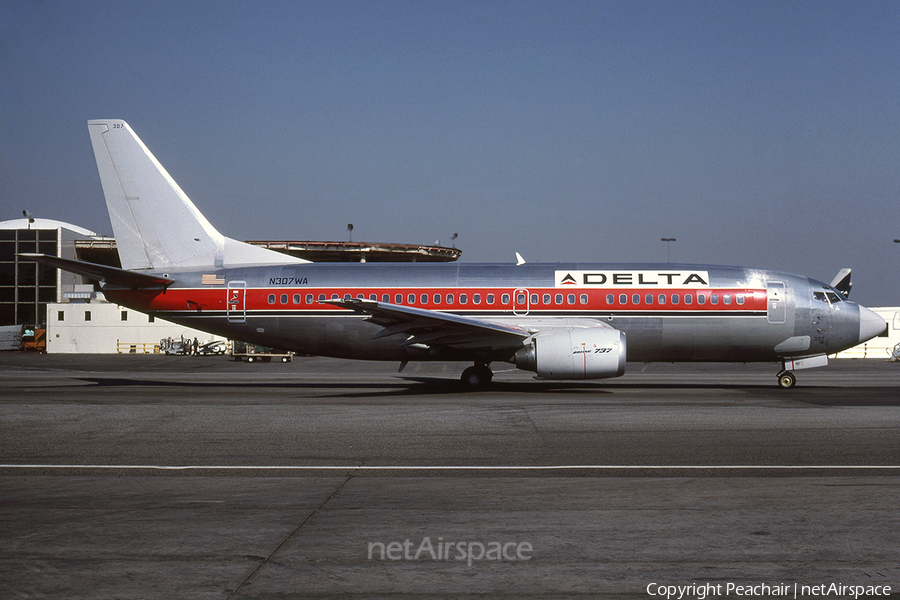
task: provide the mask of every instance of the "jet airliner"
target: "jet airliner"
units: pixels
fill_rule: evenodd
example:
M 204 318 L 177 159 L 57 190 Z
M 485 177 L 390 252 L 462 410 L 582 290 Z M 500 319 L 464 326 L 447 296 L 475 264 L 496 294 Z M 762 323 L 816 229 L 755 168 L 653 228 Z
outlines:
M 509 363 L 547 380 L 588 380 L 623 376 L 626 360 L 646 362 L 713 361 L 770 362 L 782 365 L 776 376 L 778 386 L 789 388 L 796 384 L 794 370 L 827 365 L 827 356 L 865 341 L 881 333 L 887 325 L 877 314 L 849 300 L 849 271 L 843 271 L 829 284 L 789 273 L 742 267 L 676 264 L 544 264 L 314 263 L 225 237 L 212 226 L 124 120 L 94 120 L 87 123 L 122 267 L 118 268 L 42 255 L 28 255 L 34 260 L 99 280 L 108 300 L 157 317 L 219 335 L 306 354 L 369 360 L 408 361 L 470 361 L 461 378 L 468 387 L 480 387 L 492 381 L 491 363 Z

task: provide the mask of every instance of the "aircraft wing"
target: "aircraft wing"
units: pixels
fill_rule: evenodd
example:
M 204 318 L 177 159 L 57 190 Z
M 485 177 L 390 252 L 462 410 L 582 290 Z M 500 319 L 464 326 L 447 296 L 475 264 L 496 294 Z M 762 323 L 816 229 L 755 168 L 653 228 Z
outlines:
M 488 322 L 468 317 L 407 306 L 360 299 L 324 301 L 324 303 L 336 305 L 369 316 L 366 320 L 385 327 L 371 339 L 403 334 L 408 337 L 401 345 L 408 346 L 419 344 L 431 346 L 443 346 L 468 350 L 514 348 L 521 346 L 523 341 L 530 337 L 530 333 L 517 327 Z
M 159 276 L 136 272 L 104 265 L 40 254 L 20 253 L 20 257 L 53 267 L 106 282 L 136 289 L 165 287 L 172 284 L 174 280 Z

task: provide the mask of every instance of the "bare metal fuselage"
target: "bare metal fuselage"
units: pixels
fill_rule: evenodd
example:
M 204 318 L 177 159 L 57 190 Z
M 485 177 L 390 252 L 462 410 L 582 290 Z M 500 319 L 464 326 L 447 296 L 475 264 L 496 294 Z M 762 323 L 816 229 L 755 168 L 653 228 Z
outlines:
M 489 352 L 422 345 L 403 346 L 404 335 L 374 338 L 383 328 L 350 311 L 324 302 L 337 299 L 361 298 L 467 316 L 518 327 L 534 333 L 562 327 L 609 326 L 626 333 L 629 361 L 774 361 L 791 357 L 829 354 L 856 344 L 861 336 L 859 305 L 845 300 L 823 283 L 787 273 L 732 267 L 687 265 L 567 264 L 559 265 L 371 264 L 315 264 L 227 269 L 177 274 L 176 283 L 165 290 L 105 290 L 111 300 L 174 322 L 229 337 L 308 354 L 370 360 L 509 360 L 510 349 Z

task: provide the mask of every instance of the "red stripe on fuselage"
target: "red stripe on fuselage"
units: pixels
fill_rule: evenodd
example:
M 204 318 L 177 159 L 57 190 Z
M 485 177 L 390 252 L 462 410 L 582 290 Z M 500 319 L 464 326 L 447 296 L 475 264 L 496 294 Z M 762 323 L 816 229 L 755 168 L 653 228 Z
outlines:
M 766 290 L 741 288 L 667 289 L 616 289 L 528 288 L 526 298 L 516 297 L 516 291 L 506 288 L 313 288 L 255 288 L 239 289 L 242 310 L 253 312 L 276 310 L 307 311 L 335 311 L 347 313 L 347 309 L 320 302 L 334 299 L 361 298 L 439 311 L 468 311 L 525 312 L 566 311 L 576 315 L 580 312 L 593 313 L 599 312 L 634 313 L 648 312 L 680 314 L 694 312 L 765 312 L 767 308 Z M 235 292 L 224 287 L 210 288 L 170 288 L 164 292 L 155 290 L 107 290 L 107 298 L 145 312 L 222 311 L 228 309 L 226 294 Z

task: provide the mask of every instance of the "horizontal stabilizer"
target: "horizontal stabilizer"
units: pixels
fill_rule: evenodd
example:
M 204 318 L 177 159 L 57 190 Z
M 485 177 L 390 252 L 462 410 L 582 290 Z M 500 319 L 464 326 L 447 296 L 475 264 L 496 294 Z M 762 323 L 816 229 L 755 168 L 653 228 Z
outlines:
M 40 254 L 20 253 L 20 257 L 104 282 L 123 286 L 135 289 L 168 287 L 174 280 L 159 276 L 130 271 L 109 266 Z

